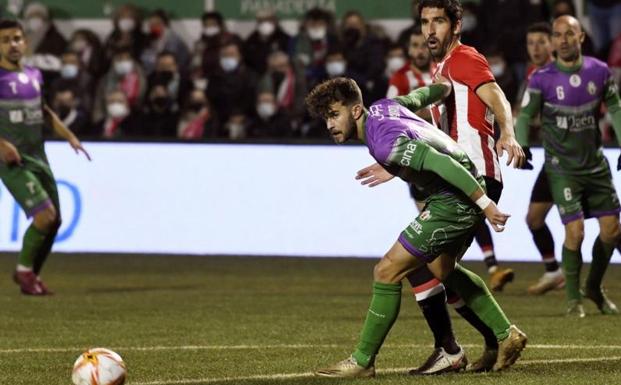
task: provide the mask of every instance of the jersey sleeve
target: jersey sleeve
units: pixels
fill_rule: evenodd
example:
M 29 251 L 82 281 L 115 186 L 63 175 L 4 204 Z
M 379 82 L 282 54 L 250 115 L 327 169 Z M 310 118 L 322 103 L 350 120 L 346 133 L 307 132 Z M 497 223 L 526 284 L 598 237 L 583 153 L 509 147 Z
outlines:
M 477 88 L 484 84 L 496 81 L 491 71 L 488 63 L 484 56 L 477 52 L 460 52 L 454 58 L 449 70 L 449 75 L 452 80 L 464 84 L 474 92 Z

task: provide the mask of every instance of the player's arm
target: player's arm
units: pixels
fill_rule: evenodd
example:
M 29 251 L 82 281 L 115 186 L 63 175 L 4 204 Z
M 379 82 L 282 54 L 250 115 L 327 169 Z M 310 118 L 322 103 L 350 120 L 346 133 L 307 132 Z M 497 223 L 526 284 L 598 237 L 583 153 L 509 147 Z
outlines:
M 617 141 L 621 147 L 621 99 L 619 96 L 618 90 L 614 82 L 611 77 L 607 83 L 604 92 L 605 102 L 609 113 L 611 117 L 613 129 L 615 133 Z M 621 170 L 621 154 L 618 159 L 617 166 L 617 171 Z
M 406 95 L 398 96 L 393 99 L 398 103 L 403 106 L 414 112 L 420 109 L 443 99 L 450 94 L 452 87 L 450 82 L 446 78 L 440 77 L 435 83 L 428 86 L 422 87 L 415 90 Z
M 71 146 L 77 153 L 82 151 L 89 161 L 91 160 L 90 156 L 86 150 L 83 147 L 79 139 L 75 136 L 71 130 L 64 125 L 64 124 L 51 108 L 45 104 L 43 107 L 44 114 L 51 126 L 53 130 L 56 134 L 69 142 Z
M 533 169 L 533 166 L 528 161 L 532 160 L 532 155 L 529 148 L 530 126 L 532 119 L 540 114 L 541 100 L 541 91 L 534 89 L 527 89 L 522 100 L 521 108 L 516 121 L 516 137 L 518 142 L 522 147 L 525 152 L 526 157 L 526 161 L 521 168 L 528 169 Z
M 500 136 L 496 144 L 496 150 L 500 158 L 505 150 L 508 154 L 507 165 L 513 163 L 514 168 L 520 168 L 525 160 L 524 152 L 516 140 L 513 128 L 513 120 L 511 106 L 502 90 L 496 82 L 489 82 L 480 86 L 476 89 L 476 93 L 481 100 L 492 110 L 498 123 L 500 130 Z
M 15 146 L 9 141 L 5 139 L 0 137 L 0 159 L 8 165 L 21 165 L 21 156 L 19 152 Z

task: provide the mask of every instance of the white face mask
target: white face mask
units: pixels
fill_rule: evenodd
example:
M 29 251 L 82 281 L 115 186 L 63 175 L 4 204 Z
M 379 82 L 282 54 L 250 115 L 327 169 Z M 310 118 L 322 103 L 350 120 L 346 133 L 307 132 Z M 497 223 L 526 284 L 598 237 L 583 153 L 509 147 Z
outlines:
M 467 32 L 471 31 L 475 29 L 477 25 L 477 20 L 476 16 L 472 15 L 467 15 L 462 18 L 462 24 L 461 31 L 463 32 Z
M 125 17 L 126 18 L 123 18 L 119 19 L 118 24 L 120 30 L 124 32 L 129 32 L 134 30 L 136 24 L 134 19 Z
M 118 102 L 113 102 L 107 105 L 107 111 L 109 116 L 113 118 L 121 118 L 127 116 L 129 112 L 127 107 L 124 103 Z
M 27 29 L 32 32 L 36 32 L 38 31 L 44 26 L 45 22 L 42 18 L 38 17 L 32 17 L 26 21 Z
M 276 28 L 274 23 L 269 21 L 263 21 L 258 24 L 257 29 L 259 33 L 263 36 L 269 36 L 273 34 Z
M 228 123 L 229 138 L 232 139 L 239 139 L 245 137 L 245 127 L 243 124 L 237 123 L 230 123 L 229 125 Z
M 116 74 L 121 75 L 125 75 L 132 71 L 133 67 L 133 62 L 130 60 L 122 60 L 114 62 L 114 70 Z
M 276 112 L 276 107 L 274 103 L 268 102 L 261 102 L 259 103 L 258 103 L 256 108 L 259 116 L 264 119 L 267 119 L 273 116 Z
M 505 71 L 505 64 L 503 63 L 498 63 L 490 65 L 490 67 L 491 71 L 494 76 L 495 77 L 499 77 L 503 75 Z
M 238 68 L 239 63 L 239 59 L 232 57 L 221 57 L 220 60 L 220 65 L 222 69 L 226 72 L 231 72 Z
M 218 26 L 209 26 L 203 28 L 203 34 L 208 37 L 212 37 L 219 34 L 220 32 L 220 27 Z
M 329 76 L 332 77 L 340 76 L 344 74 L 346 69 L 346 63 L 343 61 L 331 61 L 333 62 L 328 62 L 326 65 L 326 71 Z
M 77 65 L 73 64 L 66 64 L 61 67 L 61 76 L 66 79 L 72 79 L 76 77 L 77 77 L 79 70 Z
M 313 27 L 307 29 L 307 32 L 311 40 L 320 40 L 324 39 L 327 33 L 327 29 L 324 27 Z
M 392 57 L 387 60 L 387 68 L 390 73 L 393 73 L 397 71 L 402 68 L 405 64 L 405 59 L 402 57 Z

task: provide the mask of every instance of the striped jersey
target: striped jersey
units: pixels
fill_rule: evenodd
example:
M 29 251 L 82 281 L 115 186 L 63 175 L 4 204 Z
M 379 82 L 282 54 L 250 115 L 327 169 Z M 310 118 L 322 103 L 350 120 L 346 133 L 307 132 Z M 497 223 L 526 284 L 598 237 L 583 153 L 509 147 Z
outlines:
M 418 88 L 432 84 L 431 74 L 428 72 L 421 72 L 413 70 L 410 62 L 409 62 L 393 74 L 389 80 L 389 85 L 386 98 L 393 98 L 397 96 L 405 95 Z

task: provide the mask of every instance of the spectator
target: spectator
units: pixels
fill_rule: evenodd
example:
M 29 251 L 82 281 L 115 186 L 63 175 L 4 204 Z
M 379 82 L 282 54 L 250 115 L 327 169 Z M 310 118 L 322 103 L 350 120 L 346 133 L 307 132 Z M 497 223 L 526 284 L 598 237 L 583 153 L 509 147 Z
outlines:
M 420 17 L 418 9 L 418 4 L 419 0 L 411 0 L 411 7 L 410 9 L 412 21 L 412 25 L 405 29 L 401 31 L 397 39 L 398 44 L 400 44 L 406 51 L 410 41 L 410 37 L 414 30 L 420 30 Z M 465 4 L 462 5 L 465 6 Z
M 179 111 L 179 106 L 183 105 L 190 91 L 193 87 L 192 82 L 188 79 L 186 75 L 180 73 L 175 56 L 170 51 L 164 51 L 158 55 L 155 66 L 155 70 L 149 75 L 148 79 L 149 89 L 154 84 L 162 84 L 166 86 L 169 94 L 173 100 L 172 111 Z
M 613 76 L 618 87 L 621 87 L 621 33 L 612 43 L 608 59 L 608 64 L 610 68 L 613 73 Z
M 408 50 L 409 59 L 405 66 L 394 73 L 389 80 L 389 85 L 386 97 L 391 98 L 398 96 L 404 95 L 417 88 L 431 84 L 430 64 L 431 60 L 430 54 L 421 31 L 420 27 L 413 30 L 410 36 Z
M 128 100 L 124 92 L 118 89 L 114 89 L 105 95 L 105 110 L 104 117 L 97 130 L 101 137 L 108 139 L 133 136 L 137 135 L 139 128 L 142 123 L 141 118 L 137 113 L 132 111 L 129 105 Z
M 142 16 L 138 9 L 133 4 L 125 4 L 118 7 L 114 13 L 112 18 L 113 30 L 107 38 L 105 42 L 106 58 L 111 61 L 113 56 L 120 47 L 124 48 L 129 47 L 130 52 L 132 57 L 136 59 L 140 57 L 147 43 L 147 39 L 145 35 L 142 31 Z
M 277 107 L 287 113 L 296 123 L 300 121 L 305 113 L 304 99 L 306 95 L 306 87 L 303 70 L 299 68 L 294 68 L 287 54 L 281 51 L 271 53 L 268 59 L 268 67 L 267 72 L 261 79 L 258 87 L 260 92 L 268 92 L 275 95 Z
M 145 92 L 147 85 L 143 70 L 140 65 L 132 56 L 130 47 L 119 47 L 112 58 L 112 64 L 110 69 L 100 81 L 96 95 L 93 116 L 93 120 L 96 121 L 103 119 L 106 104 L 106 95 L 108 95 L 114 90 L 120 90 L 126 95 L 128 107 L 134 112 L 140 108 Z
M 174 101 L 168 90 L 167 86 L 163 83 L 154 84 L 147 96 L 146 111 L 138 132 L 141 137 L 164 138 L 173 138 L 177 136 L 177 128 L 179 120 L 179 112 L 172 109 Z
M 66 51 L 61 57 L 62 64 L 59 78 L 55 79 L 51 85 L 52 94 L 58 90 L 70 88 L 73 91 L 75 100 L 81 111 L 92 113 L 94 94 L 94 89 L 95 85 L 94 80 L 87 71 L 83 69 L 78 53 L 71 51 Z
M 305 13 L 299 34 L 293 39 L 291 54 L 295 61 L 299 61 L 304 66 L 307 85 L 309 89 L 313 87 L 326 76 L 325 71 L 325 62 L 327 53 L 331 51 L 338 43 L 338 39 L 334 32 L 332 13 L 318 8 L 313 8 Z
M 518 84 L 501 51 L 497 49 L 490 49 L 484 53 L 496 82 L 504 92 L 507 99 L 511 105 L 515 105 L 516 96 L 518 89 Z
M 193 79 L 202 79 L 202 83 L 206 83 L 205 79 L 209 78 L 220 69 L 219 63 L 220 51 L 222 45 L 231 41 L 241 46 L 243 41 L 236 35 L 228 31 L 222 15 L 218 12 L 205 12 L 202 17 L 202 32 L 201 37 L 195 44 L 192 62 L 192 73 Z M 198 88 L 206 88 L 206 86 L 199 86 Z
M 621 36 L 621 3 L 617 0 L 587 0 L 586 3 L 592 31 L 594 48 L 600 58 L 606 58 L 611 44 L 619 36 Z
M 183 41 L 170 27 L 170 21 L 167 14 L 164 10 L 158 9 L 151 13 L 148 21 L 149 35 L 149 42 L 147 46 L 140 57 L 144 69 L 146 73 L 151 73 L 155 66 L 157 55 L 165 51 L 171 52 L 177 60 L 179 71 L 184 74 L 188 73 L 190 61 L 190 54 L 188 49 Z
M 80 105 L 72 88 L 71 87 L 57 89 L 53 94 L 51 106 L 66 127 L 68 127 L 75 135 L 89 135 L 91 130 L 90 118 Z
M 197 140 L 206 137 L 213 137 L 217 136 L 217 118 L 213 112 L 203 90 L 193 89 L 190 94 L 187 102 L 184 106 L 181 115 L 177 129 L 177 137 L 183 139 Z
M 478 4 L 474 2 L 467 2 L 462 4 L 463 8 L 462 24 L 461 29 L 461 37 L 460 41 L 464 44 L 475 47 L 480 51 L 486 43 L 485 33 L 483 29 L 483 25 L 480 21 L 478 15 L 482 12 Z
M 275 95 L 270 92 L 259 92 L 257 96 L 256 105 L 256 113 L 248 128 L 248 136 L 255 138 L 280 138 L 290 136 L 292 128 L 290 119 L 286 111 L 278 107 Z
M 69 49 L 78 54 L 81 64 L 81 68 L 91 75 L 94 80 L 97 81 L 104 74 L 107 67 L 107 59 L 101 43 L 97 35 L 89 29 L 78 29 L 73 32 L 69 41 Z
M 61 65 L 60 56 L 66 49 L 67 43 L 66 39 L 62 36 L 55 26 L 46 6 L 37 2 L 29 4 L 25 9 L 23 14 L 25 31 L 25 36 L 28 43 L 27 50 L 25 57 L 25 64 L 34 66 L 40 69 L 46 84 L 50 84 L 54 78 L 58 77 Z
M 287 52 L 289 46 L 290 36 L 282 30 L 274 12 L 269 10 L 263 10 L 256 13 L 256 28 L 246 41 L 244 47 L 244 56 L 249 67 L 259 74 L 264 74 L 267 68 L 267 58 L 272 52 L 281 51 Z
M 223 135 L 227 134 L 235 138 L 244 137 L 244 116 L 250 115 L 254 109 L 256 90 L 256 75 L 244 64 L 240 46 L 233 40 L 222 44 L 220 51 L 220 69 L 211 77 L 207 90 L 207 95 L 224 127 L 229 132 L 219 132 Z
M 325 71 L 328 79 L 344 76 L 348 77 L 347 68 L 347 62 L 344 54 L 342 50 L 337 48 L 328 53 L 326 57 Z
M 361 88 L 365 105 L 369 105 L 376 100 L 372 98 L 378 94 L 376 87 L 381 79 L 384 69 L 384 49 L 381 40 L 374 34 L 370 31 L 366 22 L 360 13 L 356 11 L 349 11 L 343 16 L 341 33 L 343 46 L 347 48 L 344 52 L 348 65 L 348 72 Z
M 388 50 L 385 58 L 386 70 L 385 75 L 389 78 L 395 73 L 406 65 L 407 61 L 405 52 L 403 47 L 397 43 L 395 43 L 390 46 Z

